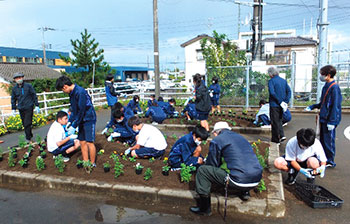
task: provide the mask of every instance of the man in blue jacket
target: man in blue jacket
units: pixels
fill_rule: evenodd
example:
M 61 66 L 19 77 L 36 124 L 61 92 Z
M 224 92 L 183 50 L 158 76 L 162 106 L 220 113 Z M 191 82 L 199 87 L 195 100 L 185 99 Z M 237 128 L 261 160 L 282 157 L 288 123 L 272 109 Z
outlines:
M 324 149 L 327 159 L 327 163 L 333 167 L 337 165 L 334 161 L 336 151 L 335 146 L 336 131 L 335 130 L 341 120 L 341 108 L 342 98 L 341 91 L 339 87 L 335 82 L 334 77 L 336 74 L 336 70 L 332 65 L 328 65 L 320 68 L 320 80 L 327 83 L 323 87 L 321 96 L 320 103 L 309 106 L 304 110 L 310 111 L 316 108 L 320 109 L 319 117 L 320 127 L 320 141 Z
M 105 91 L 108 105 L 111 109 L 111 119 L 113 119 L 113 116 L 112 107 L 118 100 L 116 91 L 113 85 L 114 79 L 114 75 L 112 74 L 108 74 L 105 81 Z
M 201 155 L 201 151 L 202 149 L 200 145 L 202 141 L 207 139 L 208 133 L 204 128 L 200 126 L 196 126 L 193 131 L 177 140 L 173 146 L 170 152 L 168 161 L 172 168 L 181 168 L 181 162 L 189 166 L 197 166 L 203 164 L 203 158 Z
M 158 106 L 158 104 L 154 102 L 152 106 L 149 107 L 145 115 L 147 117 L 151 116 L 152 120 L 152 122 L 157 122 L 155 123 L 161 124 L 167 117 L 166 113 L 162 110 L 162 108 Z
M 124 112 L 119 110 L 115 110 L 114 112 L 113 110 L 114 121 L 115 121 L 113 125 L 114 126 L 114 130 L 111 134 L 107 139 L 107 141 L 112 141 L 112 139 L 117 138 L 115 139 L 121 142 L 125 142 L 129 144 L 130 145 L 135 142 L 135 134 L 132 129 L 132 128 L 128 126 L 128 118 L 124 116 Z
M 69 135 L 74 134 L 79 127 L 78 138 L 80 141 L 83 160 L 88 161 L 90 156 L 90 161 L 93 167 L 96 167 L 95 161 L 96 153 L 96 149 L 94 144 L 95 138 L 96 114 L 90 97 L 86 90 L 76 84 L 73 84 L 69 78 L 65 76 L 62 76 L 56 80 L 56 89 L 65 93 L 69 94 L 71 107 L 72 109 L 72 114 L 70 118 L 71 124 L 67 130 Z M 89 172 L 89 169 L 86 170 Z
M 268 81 L 269 94 L 270 114 L 272 138 L 271 139 L 272 142 L 279 143 L 286 140 L 283 129 L 282 124 L 282 120 L 283 112 L 287 111 L 289 101 L 291 96 L 291 90 L 285 79 L 279 77 L 279 73 L 275 67 L 271 67 L 268 69 L 268 73 L 271 79 Z
M 228 186 L 237 192 L 242 200 L 248 200 L 250 196 L 249 191 L 258 185 L 262 177 L 262 168 L 249 142 L 242 136 L 230 130 L 231 129 L 226 122 L 217 122 L 214 126 L 213 135 L 216 137 L 210 142 L 209 153 L 205 165 L 200 166 L 196 175 L 196 186 L 195 188 L 200 197 L 199 204 L 195 207 L 191 207 L 190 210 L 195 213 L 201 215 L 211 215 L 210 200 L 210 193 L 212 182 L 223 186 L 228 183 Z
M 36 93 L 34 89 L 30 83 L 23 83 L 24 75 L 20 73 L 16 73 L 12 76 L 16 84 L 12 90 L 11 99 L 12 113 L 14 117 L 17 108 L 19 111 L 20 115 L 24 129 L 27 142 L 30 142 L 33 136 L 32 132 L 32 128 L 33 108 L 35 104 L 35 109 L 36 113 L 40 113 L 39 105 Z

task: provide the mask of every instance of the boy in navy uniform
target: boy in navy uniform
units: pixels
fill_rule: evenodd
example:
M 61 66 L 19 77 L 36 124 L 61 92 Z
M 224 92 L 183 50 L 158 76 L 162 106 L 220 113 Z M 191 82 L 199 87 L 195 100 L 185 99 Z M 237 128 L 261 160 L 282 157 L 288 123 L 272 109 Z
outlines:
M 158 104 L 154 102 L 152 106 L 149 107 L 145 115 L 147 117 L 151 116 L 152 120 L 152 122 L 155 122 L 161 124 L 167 117 L 166 113 L 162 110 L 162 108 L 158 106 Z
M 153 95 L 155 94 L 151 95 L 151 99 L 149 101 L 148 99 L 147 107 L 151 107 L 155 101 L 157 103 L 159 102 L 155 99 L 155 95 Z
M 107 141 L 112 141 L 113 138 L 121 142 L 125 142 L 131 145 L 131 144 L 135 142 L 135 137 L 134 133 L 130 127 L 128 125 L 128 118 L 124 116 L 124 115 L 123 111 L 117 110 L 115 110 L 113 114 L 114 118 L 114 124 L 113 122 L 114 131 L 107 139 Z
M 221 111 L 219 103 L 220 93 L 220 85 L 218 83 L 218 79 L 217 77 L 213 77 L 212 79 L 212 83 L 209 88 L 209 92 L 212 105 L 212 111 L 210 112 L 214 113 L 216 107 L 218 109 L 216 110 L 220 113 Z
M 181 168 L 181 162 L 189 166 L 198 166 L 203 164 L 203 158 L 201 154 L 202 149 L 200 145 L 202 141 L 207 139 L 209 133 L 202 126 L 196 126 L 193 131 L 177 140 L 173 146 L 170 152 L 168 161 L 172 168 Z
M 70 126 L 67 130 L 69 135 L 74 134 L 79 127 L 78 138 L 81 145 L 82 156 L 84 161 L 88 161 L 90 157 L 90 161 L 93 167 L 96 167 L 95 161 L 96 153 L 96 149 L 94 144 L 95 138 L 96 114 L 90 97 L 85 89 L 81 87 L 76 84 L 73 84 L 69 78 L 65 76 L 62 76 L 56 80 L 56 89 L 60 91 L 61 90 L 65 93 L 69 94 L 71 107 L 72 107 L 72 115 L 70 119 L 72 122 Z
M 112 107 L 118 100 L 116 91 L 113 85 L 114 79 L 114 75 L 112 74 L 108 74 L 105 81 L 105 90 L 108 106 L 110 107 L 111 111 L 111 119 L 113 118 L 113 114 Z
M 193 101 L 194 100 L 190 100 L 182 112 L 183 113 L 185 114 L 188 120 L 195 120 L 197 118 L 196 105 Z
M 132 100 L 130 100 L 126 107 L 126 111 L 127 110 L 129 114 L 130 112 L 131 111 L 135 114 L 142 113 L 142 110 L 139 104 L 139 96 L 135 95 Z
M 321 96 L 320 103 L 309 106 L 304 110 L 310 111 L 316 108 L 320 109 L 319 117 L 320 127 L 320 141 L 324 149 L 327 159 L 327 163 L 333 167 L 337 166 L 334 160 L 336 152 L 335 144 L 336 132 L 336 128 L 339 124 L 341 120 L 341 108 L 342 98 L 341 91 L 339 87 L 335 82 L 334 77 L 336 74 L 336 70 L 332 65 L 328 65 L 320 68 L 320 79 L 322 82 L 326 82 L 322 90 L 322 94 Z
M 174 107 L 176 102 L 175 99 L 172 98 L 167 101 L 169 102 L 167 102 L 165 107 L 164 110 L 167 115 L 167 117 L 171 118 L 176 117 L 178 116 L 178 112 L 176 110 L 175 112 L 175 107 Z

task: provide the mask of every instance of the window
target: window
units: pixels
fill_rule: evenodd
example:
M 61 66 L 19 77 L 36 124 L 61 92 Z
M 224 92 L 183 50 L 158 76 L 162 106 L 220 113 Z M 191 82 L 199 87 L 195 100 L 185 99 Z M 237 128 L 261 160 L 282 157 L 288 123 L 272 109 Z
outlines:
M 6 62 L 14 62 L 12 63 L 19 62 L 23 62 L 22 58 L 20 57 L 6 56 Z
M 203 55 L 202 50 L 196 50 L 197 56 L 196 54 L 197 61 L 201 61 L 205 59 L 204 58 Z
M 275 49 L 275 55 L 268 59 L 268 64 L 289 64 L 290 62 L 290 50 L 288 49 Z
M 55 65 L 55 60 L 53 59 L 46 59 L 47 66 L 48 65 Z
M 35 61 L 35 59 L 33 58 L 25 58 L 25 63 L 34 63 Z

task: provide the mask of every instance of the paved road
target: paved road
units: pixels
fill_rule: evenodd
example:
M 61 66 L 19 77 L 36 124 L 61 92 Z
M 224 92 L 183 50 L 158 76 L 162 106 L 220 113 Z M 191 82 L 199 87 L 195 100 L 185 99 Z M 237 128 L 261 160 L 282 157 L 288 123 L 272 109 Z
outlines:
M 108 199 L 99 197 L 49 191 L 37 192 L 16 191 L 4 189 L 0 189 L 0 207 L 1 223 L 93 223 L 102 221 L 108 223 L 118 222 L 125 223 L 223 223 L 220 215 L 216 214 L 211 217 L 197 217 L 190 214 L 186 208 L 180 208 L 165 210 L 161 208 L 150 205 L 144 205 L 140 201 L 141 206 L 120 204 L 117 200 L 112 202 Z M 291 191 L 285 190 L 287 210 L 285 218 L 279 219 L 259 218 L 237 214 L 226 223 L 308 223 L 349 223 L 350 217 L 350 195 L 348 191 L 348 186 L 350 185 L 349 164 L 350 153 L 349 148 L 349 142 L 343 135 L 343 131 L 350 123 L 350 115 L 343 115 L 343 119 L 341 124 L 337 129 L 337 154 L 336 159 L 337 167 L 334 169 L 327 169 L 325 179 L 317 179 L 316 184 L 321 185 L 345 201 L 342 209 L 313 209 L 297 199 Z M 285 128 L 285 132 L 288 139 L 294 136 L 297 130 L 308 127 L 314 127 L 314 115 L 303 114 L 301 115 L 294 114 L 292 122 Z M 109 111 L 98 111 L 98 117 L 97 130 L 102 130 L 108 118 Z M 8 143 L 17 141 L 18 133 L 1 137 Z M 47 127 L 34 130 L 34 133 L 47 131 Z M 284 151 L 285 144 L 281 144 L 281 151 Z M 258 136 L 264 140 L 268 136 Z M 143 209 L 147 207 L 148 213 Z M 31 203 L 34 201 L 38 203 Z

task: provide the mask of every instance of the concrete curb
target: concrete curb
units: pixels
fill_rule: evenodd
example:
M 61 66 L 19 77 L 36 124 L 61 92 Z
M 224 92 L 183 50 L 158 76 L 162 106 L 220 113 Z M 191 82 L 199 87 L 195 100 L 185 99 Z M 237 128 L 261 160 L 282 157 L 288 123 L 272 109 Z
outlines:
M 191 203 L 195 203 L 194 198 L 197 197 L 196 192 L 188 190 L 166 189 L 161 189 L 153 187 L 116 184 L 93 180 L 87 180 L 76 178 L 54 175 L 34 174 L 17 171 L 0 170 L 0 184 L 4 186 L 18 185 L 44 189 L 54 189 L 67 191 L 102 195 L 112 197 L 116 197 L 122 199 L 140 201 L 147 201 L 160 203 L 175 204 L 186 206 Z M 270 168 L 271 175 L 269 178 L 271 182 L 267 187 L 268 191 L 268 195 L 266 199 L 252 198 L 245 202 L 241 201 L 238 197 L 229 197 L 227 205 L 228 213 L 233 212 L 270 217 L 284 217 L 285 211 L 284 196 L 281 173 L 272 168 Z M 212 209 L 223 212 L 225 200 L 223 196 L 212 194 Z M 271 143 L 269 161 L 270 167 L 272 167 L 274 159 L 279 156 L 278 145 Z

